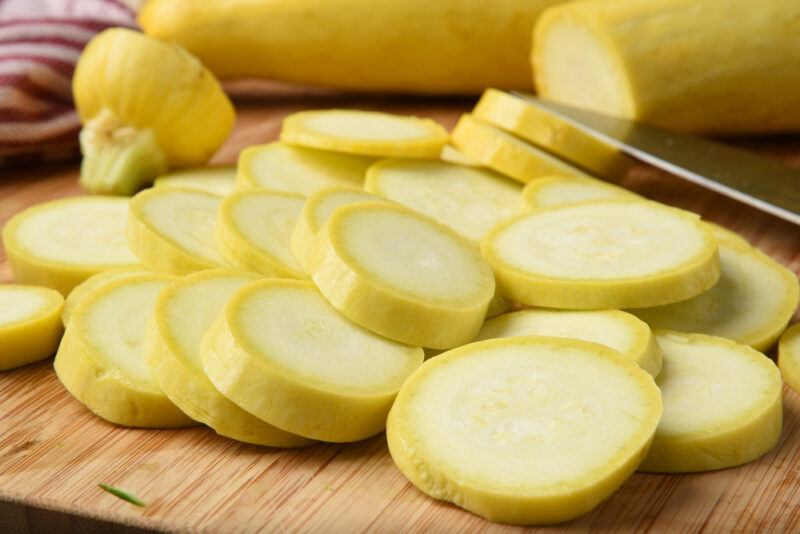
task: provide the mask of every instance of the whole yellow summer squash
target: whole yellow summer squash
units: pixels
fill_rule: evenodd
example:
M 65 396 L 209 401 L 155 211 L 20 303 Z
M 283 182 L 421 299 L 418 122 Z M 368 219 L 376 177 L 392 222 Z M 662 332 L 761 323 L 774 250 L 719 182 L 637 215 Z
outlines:
M 252 77 L 269 78 L 348 89 L 424 93 L 478 93 L 488 86 L 510 89 L 531 88 L 531 74 L 528 59 L 530 36 L 535 20 L 544 9 L 563 0 L 150 0 L 140 12 L 139 21 L 147 34 L 165 40 L 177 42 L 199 58 L 212 72 L 223 78 Z
M 635 119 L 675 130 L 704 133 L 743 134 L 800 131 L 800 0 L 589 0 L 567 3 L 548 10 L 537 22 L 532 55 L 537 89 L 545 98 L 614 115 Z

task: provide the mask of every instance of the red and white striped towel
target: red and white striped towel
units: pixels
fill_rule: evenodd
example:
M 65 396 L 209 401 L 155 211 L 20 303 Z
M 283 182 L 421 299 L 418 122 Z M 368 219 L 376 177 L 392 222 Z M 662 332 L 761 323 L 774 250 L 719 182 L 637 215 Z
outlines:
M 13 160 L 36 158 L 55 159 L 75 154 L 80 123 L 74 109 L 71 91 L 71 78 L 75 64 L 85 44 L 98 32 L 112 26 L 135 27 L 135 12 L 120 0 L 0 0 L 0 165 Z

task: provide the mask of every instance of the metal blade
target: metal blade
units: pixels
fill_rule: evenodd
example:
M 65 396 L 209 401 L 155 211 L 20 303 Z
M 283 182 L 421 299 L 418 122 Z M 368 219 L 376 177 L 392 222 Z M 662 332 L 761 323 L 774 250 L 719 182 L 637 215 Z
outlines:
M 514 93 L 547 116 L 548 121 L 560 123 L 586 136 L 586 142 L 599 142 L 649 164 L 796 224 L 800 225 L 800 169 L 794 169 L 779 162 L 697 136 L 670 132 L 634 122 L 538 99 L 530 94 Z M 602 173 L 603 169 L 592 167 L 591 161 L 576 161 L 575 155 L 559 149 L 558 144 L 549 146 L 545 143 L 543 147 L 566 159 L 587 167 L 591 171 Z

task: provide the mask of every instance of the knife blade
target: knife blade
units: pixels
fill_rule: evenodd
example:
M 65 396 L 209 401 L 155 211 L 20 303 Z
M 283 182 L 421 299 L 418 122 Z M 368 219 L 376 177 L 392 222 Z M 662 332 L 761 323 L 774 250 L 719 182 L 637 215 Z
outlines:
M 559 131 L 568 131 L 572 138 L 579 137 L 586 146 L 602 147 L 629 156 L 798 225 L 800 225 L 800 171 L 773 160 L 698 136 L 667 131 L 651 126 L 539 99 L 530 94 L 515 92 L 513 94 L 533 106 L 541 117 L 543 128 L 533 141 L 562 158 L 601 175 L 608 175 L 608 167 L 598 158 L 582 157 L 580 152 L 569 148 L 575 144 L 559 142 L 564 136 L 557 135 Z

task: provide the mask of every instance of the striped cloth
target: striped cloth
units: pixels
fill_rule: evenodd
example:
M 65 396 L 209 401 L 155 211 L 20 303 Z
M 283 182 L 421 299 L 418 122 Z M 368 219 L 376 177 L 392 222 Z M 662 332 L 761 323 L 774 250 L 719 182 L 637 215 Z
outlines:
M 75 64 L 85 44 L 97 33 L 108 27 L 117 26 L 135 27 L 135 12 L 121 0 L 0 0 L 0 165 L 32 159 L 59 159 L 75 155 L 80 124 L 73 106 L 71 91 L 71 78 Z

